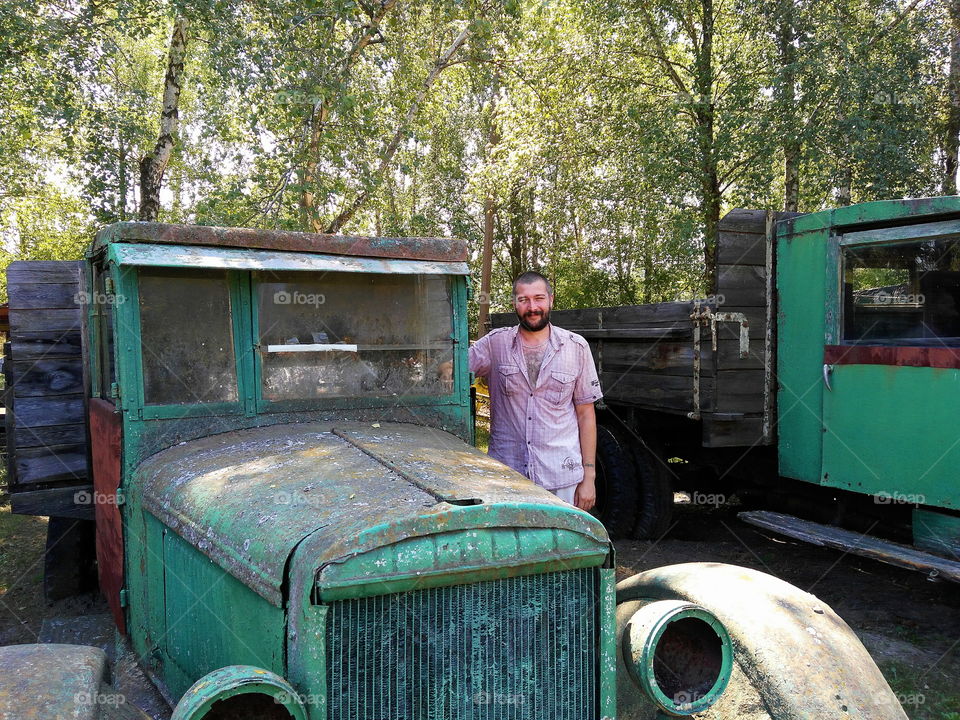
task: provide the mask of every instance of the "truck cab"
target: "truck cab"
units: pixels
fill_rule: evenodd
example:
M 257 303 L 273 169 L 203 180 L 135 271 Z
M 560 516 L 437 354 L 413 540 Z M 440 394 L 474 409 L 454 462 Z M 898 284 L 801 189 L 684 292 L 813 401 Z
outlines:
M 88 405 L 100 583 L 119 627 L 171 702 L 191 700 L 187 689 L 210 672 L 221 671 L 191 717 L 204 717 L 213 704 L 232 714 L 252 701 L 230 704 L 237 687 L 257 686 L 272 702 L 257 717 L 363 718 L 447 716 L 519 703 L 535 705 L 538 717 L 611 717 L 616 677 L 599 658 L 614 655 L 612 547 L 601 524 L 473 448 L 467 364 L 467 249 L 455 240 L 347 238 L 136 223 L 110 226 L 99 233 L 87 257 Z M 557 675 L 584 680 L 559 687 L 547 681 Z

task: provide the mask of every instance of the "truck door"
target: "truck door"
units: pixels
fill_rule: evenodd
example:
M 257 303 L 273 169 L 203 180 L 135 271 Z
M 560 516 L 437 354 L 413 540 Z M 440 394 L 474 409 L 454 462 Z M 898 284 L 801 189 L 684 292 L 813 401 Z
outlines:
M 823 431 L 821 484 L 877 495 L 878 503 L 914 503 L 957 508 L 960 495 L 955 475 L 960 464 L 960 431 L 956 414 L 960 403 L 960 221 L 947 221 L 833 235 L 828 246 L 826 328 L 823 374 Z

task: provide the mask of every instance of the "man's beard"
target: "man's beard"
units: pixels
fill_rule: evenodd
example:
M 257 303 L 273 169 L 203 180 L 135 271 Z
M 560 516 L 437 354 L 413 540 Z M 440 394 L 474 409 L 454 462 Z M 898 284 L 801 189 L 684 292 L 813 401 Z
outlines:
M 546 310 L 541 313 L 528 313 L 524 315 L 517 314 L 520 324 L 523 328 L 531 332 L 536 332 L 545 328 L 549 322 L 550 318 L 550 310 Z

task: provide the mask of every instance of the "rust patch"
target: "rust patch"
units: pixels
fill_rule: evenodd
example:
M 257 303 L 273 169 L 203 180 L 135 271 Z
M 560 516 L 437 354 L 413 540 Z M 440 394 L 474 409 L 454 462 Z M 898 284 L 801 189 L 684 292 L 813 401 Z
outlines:
M 121 634 L 126 634 L 124 611 L 120 605 L 120 591 L 123 587 L 124 571 L 124 556 L 119 488 L 121 476 L 120 452 L 121 426 L 120 414 L 114 413 L 114 405 L 94 397 L 89 403 L 91 450 L 91 460 L 94 488 L 93 499 L 96 522 L 96 550 L 100 588 L 106 598 L 115 622 Z
M 466 241 L 450 238 L 420 237 L 378 237 L 333 235 L 258 229 L 134 222 L 120 222 L 102 229 L 96 236 L 95 245 L 100 246 L 110 241 L 137 242 L 160 244 L 211 246 L 292 251 L 370 257 L 425 260 L 447 262 L 464 262 L 469 258 Z
M 824 350 L 824 363 L 832 365 L 866 364 L 911 367 L 922 367 L 960 369 L 960 348 L 926 347 L 850 346 L 827 345 Z

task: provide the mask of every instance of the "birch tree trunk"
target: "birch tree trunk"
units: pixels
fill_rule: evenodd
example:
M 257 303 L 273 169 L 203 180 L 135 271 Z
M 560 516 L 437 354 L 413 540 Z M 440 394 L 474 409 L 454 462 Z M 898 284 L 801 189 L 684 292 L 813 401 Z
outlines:
M 140 160 L 140 194 L 139 221 L 156 221 L 159 211 L 163 177 L 173 150 L 178 122 L 178 107 L 184 76 L 184 61 L 186 52 L 188 23 L 187 19 L 181 16 L 176 18 L 171 37 L 165 82 L 159 136 L 153 151 Z

